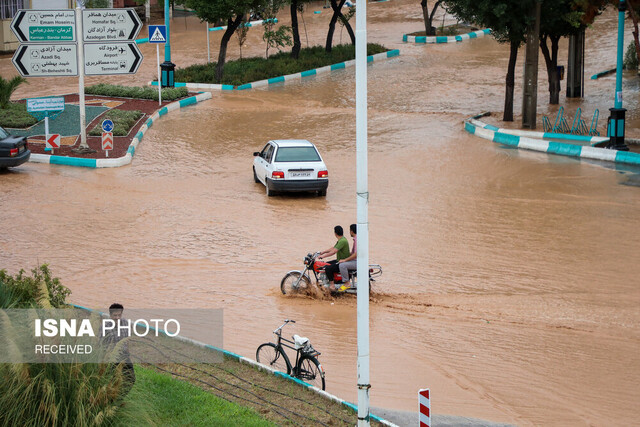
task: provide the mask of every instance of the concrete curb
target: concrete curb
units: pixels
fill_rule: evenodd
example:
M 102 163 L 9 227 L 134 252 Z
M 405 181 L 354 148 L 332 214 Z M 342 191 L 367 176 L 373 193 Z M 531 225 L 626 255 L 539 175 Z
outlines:
M 118 158 L 92 159 L 51 155 L 41 154 L 32 154 L 29 161 L 36 163 L 44 163 L 93 168 L 99 168 L 120 167 L 131 163 L 137 147 L 147 130 L 162 116 L 172 111 L 212 98 L 211 92 L 204 92 L 195 96 L 189 97 L 167 105 L 163 107 L 150 116 L 137 133 L 131 142 L 125 155 Z
M 485 126 L 479 126 L 477 120 L 472 118 L 464 121 L 464 128 L 468 132 L 494 142 L 509 146 L 548 153 L 574 157 L 584 158 L 598 160 L 634 165 L 640 165 L 640 154 L 636 153 L 619 151 L 575 144 L 548 141 L 543 139 L 535 139 L 502 132 L 494 130 Z
M 351 60 L 344 62 L 335 64 L 315 69 L 307 70 L 302 72 L 253 82 L 234 87 L 231 85 L 189 83 L 180 82 L 175 84 L 176 87 L 187 87 L 188 89 L 209 90 L 242 90 L 258 88 L 280 83 L 286 83 L 295 80 L 299 80 L 303 78 L 331 72 L 337 70 L 346 68 L 355 65 L 355 60 Z M 399 56 L 400 52 L 398 49 L 368 56 L 366 61 L 369 63 Z M 158 81 L 153 81 L 148 84 L 152 86 L 157 86 Z
M 357 413 L 357 406 L 340 398 L 303 381 L 281 372 L 248 358 L 239 355 L 226 350 L 185 337 L 177 336 L 175 338 L 202 348 L 207 348 L 221 353 L 225 356 L 242 363 L 250 365 L 275 376 L 287 379 L 315 392 L 320 395 L 333 401 L 341 404 L 353 410 Z M 397 425 L 372 414 L 370 414 L 370 418 L 383 424 L 392 427 L 398 427 Z M 67 304 L 75 308 L 104 315 L 102 312 L 75 304 Z
M 601 77 L 603 77 L 616 72 L 616 68 L 613 68 L 611 69 L 597 73 L 591 76 L 590 80 L 595 80 Z
M 423 43 L 432 44 L 453 43 L 460 42 L 466 40 L 482 37 L 491 33 L 491 29 L 484 29 L 477 31 L 455 36 L 412 36 L 405 34 L 403 36 L 403 42 L 411 42 L 419 44 L 425 44 Z
M 476 126 L 502 133 L 525 137 L 540 139 L 548 139 L 563 140 L 585 142 L 593 144 L 609 141 L 609 137 L 575 135 L 568 134 L 544 132 L 499 128 L 483 122 L 474 118 L 469 119 L 469 121 Z

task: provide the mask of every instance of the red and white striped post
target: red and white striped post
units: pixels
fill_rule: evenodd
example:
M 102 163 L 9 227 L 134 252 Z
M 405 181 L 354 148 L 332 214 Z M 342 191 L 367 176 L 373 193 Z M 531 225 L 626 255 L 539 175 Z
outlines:
M 431 427 L 431 421 L 430 398 L 430 389 L 419 389 L 419 427 Z

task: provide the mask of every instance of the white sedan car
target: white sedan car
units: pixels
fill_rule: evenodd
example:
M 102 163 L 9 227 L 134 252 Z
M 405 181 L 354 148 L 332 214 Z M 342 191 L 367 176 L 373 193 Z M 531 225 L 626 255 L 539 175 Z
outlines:
M 273 140 L 268 142 L 260 152 L 254 152 L 253 174 L 255 182 L 265 184 L 267 197 L 277 192 L 316 192 L 320 196 L 326 196 L 328 184 L 328 172 L 325 164 L 314 144 L 306 140 Z

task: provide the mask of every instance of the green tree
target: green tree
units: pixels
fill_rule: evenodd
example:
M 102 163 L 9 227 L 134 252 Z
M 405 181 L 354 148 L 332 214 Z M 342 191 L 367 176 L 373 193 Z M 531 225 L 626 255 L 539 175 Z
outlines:
M 238 40 L 240 56 L 240 61 L 242 61 L 242 47 L 246 41 L 248 32 L 250 27 L 245 23 L 247 22 L 243 22 L 236 30 L 236 35 Z M 247 21 L 246 15 L 243 21 Z
M 510 52 L 506 79 L 505 102 L 503 117 L 503 121 L 513 121 L 513 102 L 516 61 L 519 47 L 525 41 L 526 31 L 531 18 L 529 12 L 535 0 L 449 0 L 445 3 L 447 11 L 455 16 L 460 20 L 468 22 L 473 22 L 482 27 L 491 28 L 493 37 L 500 43 L 510 43 Z
M 219 83 L 222 79 L 226 57 L 228 43 L 232 36 L 243 20 L 244 15 L 248 14 L 252 10 L 258 10 L 266 6 L 268 0 L 179 0 L 178 3 L 194 10 L 195 14 L 203 21 L 215 24 L 221 21 L 227 23 L 227 28 L 221 39 L 218 60 L 216 64 L 215 73 L 216 79 Z
M 640 0 L 629 0 L 629 16 L 631 17 L 633 24 L 633 28 L 634 28 L 632 33 L 634 38 L 634 44 L 635 48 L 636 60 L 640 59 L 640 48 L 639 25 L 639 21 L 638 16 L 640 16 Z M 639 72 L 640 74 L 640 67 Z
M 348 21 L 344 16 L 341 11 L 346 1 L 347 0 L 330 0 L 331 7 L 333 11 L 333 14 L 329 25 L 329 29 L 326 40 L 325 49 L 327 52 L 331 52 L 332 46 L 333 37 L 335 30 L 335 26 L 339 18 L 347 29 L 353 45 L 355 46 L 355 35 L 351 26 Z
M 0 76 L 0 108 L 5 108 L 9 106 L 10 98 L 14 91 L 18 88 L 20 84 L 26 82 L 26 79 L 20 76 L 16 76 L 9 80 L 7 80 Z
M 268 60 L 270 48 L 280 48 L 286 46 L 291 46 L 291 27 L 283 25 L 279 26 L 276 30 L 276 16 L 280 9 L 285 5 L 287 0 L 270 0 L 266 6 L 262 8 L 264 34 L 263 32 L 263 39 L 266 43 L 266 57 Z
M 437 0 L 434 4 L 431 12 L 429 12 L 428 5 L 428 0 L 421 0 L 421 5 L 425 26 L 427 36 L 433 36 L 436 34 L 436 30 L 433 25 L 433 21 L 435 13 L 438 8 L 443 2 L 443 0 Z

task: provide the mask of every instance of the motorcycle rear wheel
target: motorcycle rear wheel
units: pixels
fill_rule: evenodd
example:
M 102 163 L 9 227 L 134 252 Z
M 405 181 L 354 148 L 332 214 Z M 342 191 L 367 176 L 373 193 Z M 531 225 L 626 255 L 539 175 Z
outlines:
M 282 280 L 280 285 L 282 293 L 286 295 L 287 294 L 305 293 L 311 287 L 311 282 L 309 278 L 305 275 L 300 278 L 301 272 L 296 271 L 287 273 Z M 299 277 L 300 279 L 296 286 Z

